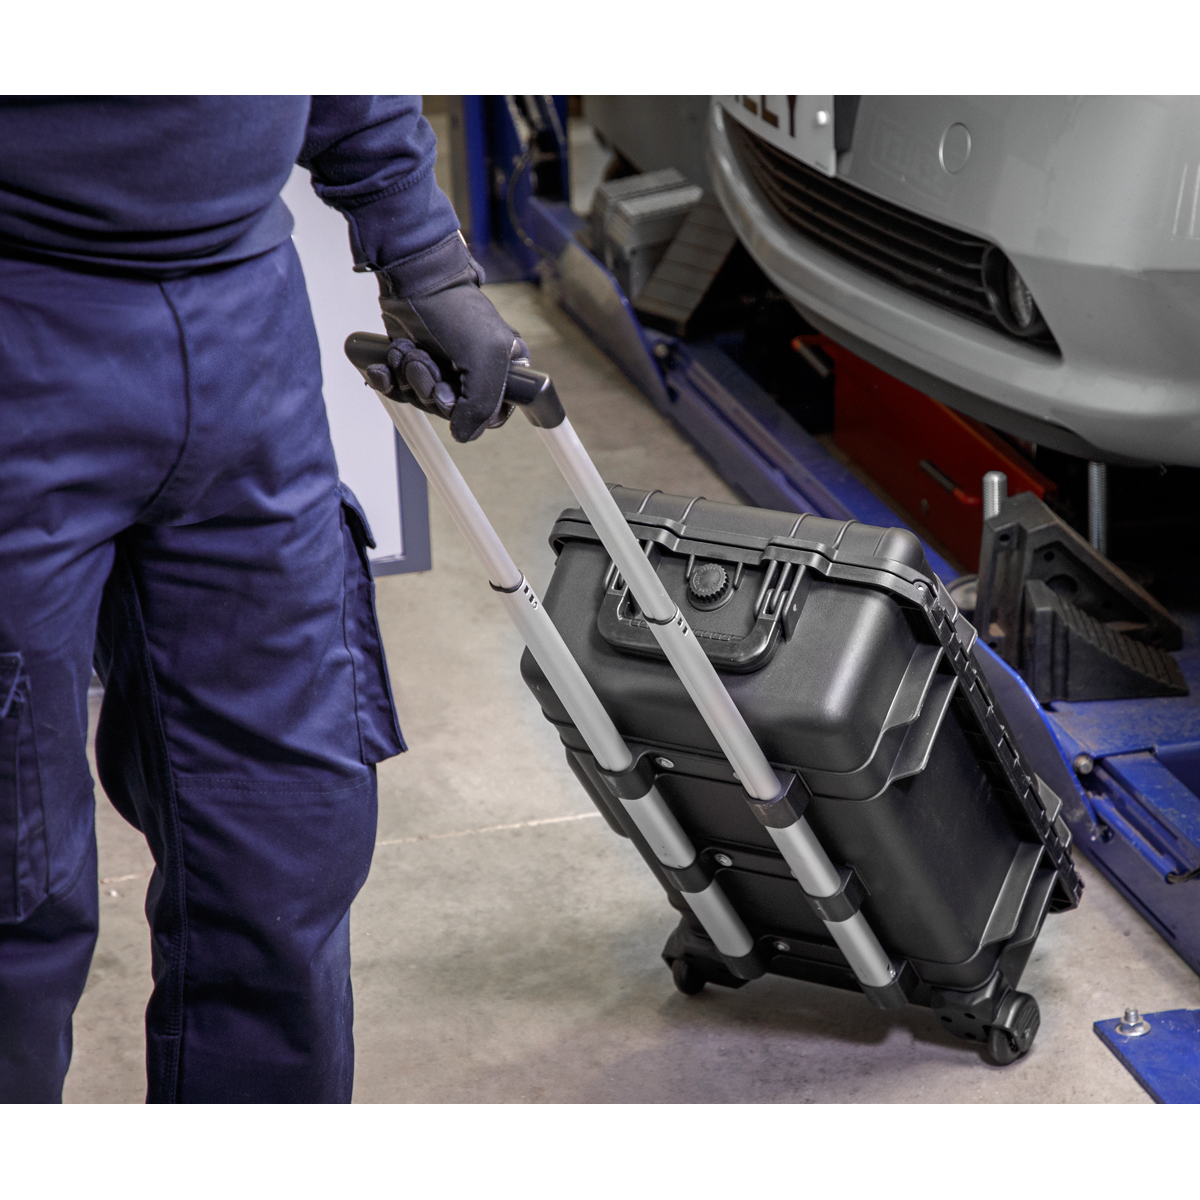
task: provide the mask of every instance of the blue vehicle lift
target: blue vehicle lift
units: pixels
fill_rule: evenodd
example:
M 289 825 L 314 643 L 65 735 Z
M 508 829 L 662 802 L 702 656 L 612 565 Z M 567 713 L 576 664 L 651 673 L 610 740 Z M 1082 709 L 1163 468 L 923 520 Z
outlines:
M 1099 1021 L 1094 1024 L 1094 1031 L 1103 1043 L 1137 1080 L 1157 1103 L 1200 1103 L 1200 1010 L 1177 1009 L 1143 1015 L 1135 1012 L 1126 1015 L 1142 1018 L 1137 1024 L 1128 1027 L 1122 1019 Z
M 1035 769 L 1064 801 L 1064 813 L 1078 848 L 1194 970 L 1200 973 L 1200 614 L 1173 613 L 1185 632 L 1183 648 L 1175 657 L 1190 687 L 1190 696 L 1040 705 L 1022 678 L 980 640 L 975 650 L 1010 726 Z M 511 134 L 500 143 L 516 187 L 504 209 L 497 228 L 505 246 L 632 381 L 702 451 L 723 478 L 756 505 L 887 526 L 904 522 L 835 458 L 714 343 L 685 343 L 643 327 L 615 279 L 575 236 L 586 224 L 565 201 L 538 197 L 520 176 L 521 140 Z M 1200 1031 L 1196 1021 L 1178 1014 L 1161 1014 L 1163 1035 L 1136 1045 L 1137 1070 L 1121 1049 L 1134 1042 L 1096 1027 L 1098 1033 L 1154 1096 L 1155 1048 L 1169 1029 L 1176 1042 Z M 928 545 L 930 567 L 947 583 L 958 573 Z
M 460 212 L 472 253 L 484 268 L 490 283 L 536 278 L 543 254 L 522 226 L 519 215 L 535 191 L 539 165 L 552 157 L 556 160 L 557 192 L 564 202 L 569 199 L 569 159 L 567 141 L 567 98 L 563 96 L 462 96 L 461 118 L 465 172 L 466 212 Z

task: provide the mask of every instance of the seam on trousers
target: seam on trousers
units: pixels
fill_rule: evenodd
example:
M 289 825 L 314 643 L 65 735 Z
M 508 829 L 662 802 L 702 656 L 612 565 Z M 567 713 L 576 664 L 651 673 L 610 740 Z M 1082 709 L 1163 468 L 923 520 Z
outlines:
M 177 456 L 158 487 L 150 498 L 137 518 L 138 523 L 147 522 L 153 514 L 161 499 L 178 472 L 190 443 L 193 409 L 192 403 L 190 362 L 185 331 L 181 317 L 163 282 L 158 282 L 158 289 L 171 315 L 177 331 L 184 383 L 183 394 L 185 410 L 185 422 L 184 433 Z
M 51 898 L 51 840 L 49 823 L 46 814 L 46 803 L 47 789 L 43 771 L 42 758 L 38 748 L 37 711 L 33 703 L 32 680 L 29 681 L 28 687 L 30 723 L 30 737 L 38 783 L 38 803 L 41 811 L 42 827 L 42 838 L 45 856 L 44 873 L 44 884 L 46 900 Z
M 167 867 L 171 865 L 171 854 L 175 856 L 178 880 L 173 897 L 178 915 L 179 943 L 172 947 L 168 971 L 174 975 L 169 993 L 167 1028 L 163 1032 L 173 1043 L 164 1092 L 178 1102 L 180 1060 L 183 1030 L 183 998 L 188 937 L 188 925 L 186 899 L 186 875 L 174 774 L 170 764 L 155 675 L 134 575 L 126 557 L 122 568 L 128 572 L 129 588 L 124 590 L 131 620 L 139 632 L 141 643 L 138 668 L 146 673 L 142 682 L 151 711 L 156 742 L 156 782 L 164 799 L 163 808 L 168 821 L 164 842 L 168 844 Z M 164 876 L 164 892 L 169 877 L 160 865 L 159 870 Z

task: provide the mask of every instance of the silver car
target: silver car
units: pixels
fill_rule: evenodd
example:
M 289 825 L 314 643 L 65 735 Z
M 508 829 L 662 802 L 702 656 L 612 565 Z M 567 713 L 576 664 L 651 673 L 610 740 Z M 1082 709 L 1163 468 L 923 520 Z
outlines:
M 710 168 L 715 189 L 740 238 L 769 277 L 812 324 L 882 368 L 945 403 L 1018 437 L 1085 458 L 1121 463 L 1150 462 L 1200 466 L 1200 99 L 1113 97 L 897 97 L 725 96 L 715 98 L 709 117 Z

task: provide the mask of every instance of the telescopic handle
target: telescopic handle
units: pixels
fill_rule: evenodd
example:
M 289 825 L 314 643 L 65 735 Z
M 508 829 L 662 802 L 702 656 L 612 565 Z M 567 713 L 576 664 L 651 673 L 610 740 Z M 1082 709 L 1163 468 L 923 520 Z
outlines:
M 646 778 L 544 607 L 509 556 L 426 415 L 421 409 L 380 394 L 383 406 L 448 509 L 454 521 L 486 569 L 491 585 L 607 779 L 614 803 L 621 805 L 646 842 L 644 852 L 657 861 L 659 871 L 688 873 L 675 879 L 684 898 L 736 977 L 750 979 L 763 972 L 753 957 L 754 941 L 719 884 L 699 870 L 698 853 L 663 799 L 652 777 Z M 357 333 L 347 342 L 347 354 L 370 384 L 367 368 L 383 361 L 388 339 Z M 523 370 L 515 383 L 530 400 L 525 412 L 540 403 L 535 415 L 554 414 L 544 397 L 554 397 L 547 377 Z

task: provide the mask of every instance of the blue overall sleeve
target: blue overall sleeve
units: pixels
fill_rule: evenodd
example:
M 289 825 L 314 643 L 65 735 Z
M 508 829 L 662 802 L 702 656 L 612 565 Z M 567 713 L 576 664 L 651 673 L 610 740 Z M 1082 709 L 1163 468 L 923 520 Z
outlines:
M 297 162 L 310 171 L 317 196 L 346 216 L 356 270 L 381 271 L 448 238 L 460 227 L 450 201 L 435 183 L 434 170 L 437 146 L 432 128 L 421 114 L 421 96 L 313 96 L 305 141 Z

